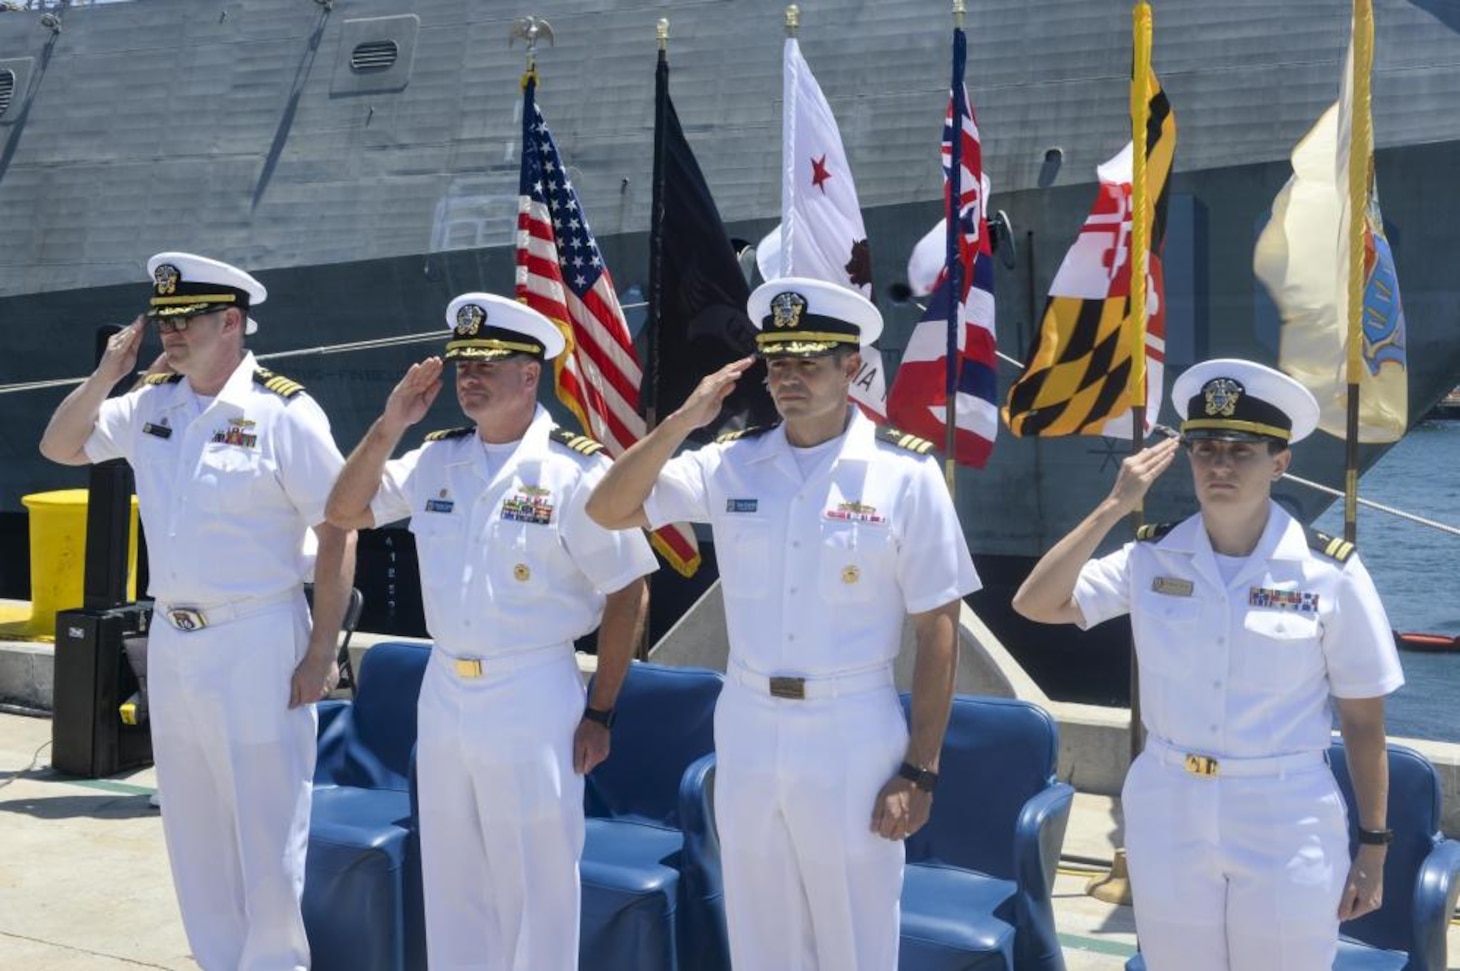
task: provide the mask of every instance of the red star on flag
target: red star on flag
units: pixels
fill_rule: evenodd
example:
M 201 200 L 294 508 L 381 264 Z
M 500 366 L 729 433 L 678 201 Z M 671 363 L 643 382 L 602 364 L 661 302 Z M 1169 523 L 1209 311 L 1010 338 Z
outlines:
M 831 173 L 826 169 L 825 163 L 826 157 L 824 153 L 819 159 L 815 158 L 811 159 L 813 167 L 812 185 L 820 189 L 825 194 L 824 182 L 831 177 Z

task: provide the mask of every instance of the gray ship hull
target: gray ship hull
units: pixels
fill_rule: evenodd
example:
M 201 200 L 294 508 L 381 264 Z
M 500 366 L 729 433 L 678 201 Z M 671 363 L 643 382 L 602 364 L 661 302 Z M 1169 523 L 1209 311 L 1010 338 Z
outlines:
M 0 362 L 0 384 L 86 374 L 97 324 L 127 322 L 144 302 L 143 267 L 151 252 L 185 248 L 255 269 L 271 291 L 253 347 L 262 354 L 441 329 L 445 302 L 468 288 L 511 292 L 522 52 L 506 45 L 511 18 L 529 9 L 457 0 L 336 0 L 331 10 L 300 0 L 123 0 L 64 9 L 62 33 L 52 34 L 32 11 L 0 14 L 0 70 L 14 73 L 14 96 L 0 119 L 0 316 L 9 349 Z M 1169 375 L 1208 355 L 1276 359 L 1278 318 L 1251 273 L 1251 247 L 1288 172 L 1288 152 L 1336 94 L 1347 31 L 1347 3 L 1168 0 L 1157 8 L 1155 64 L 1177 112 L 1180 133 L 1166 247 Z M 669 16 L 675 103 L 732 235 L 755 241 L 779 216 L 781 4 L 767 0 L 604 3 L 600 0 L 543 0 L 530 11 L 553 22 L 557 46 L 540 50 L 540 99 L 626 304 L 646 282 L 653 106 L 654 20 Z M 975 3 L 969 17 L 970 75 L 996 207 L 1010 214 L 1019 251 L 1012 267 L 997 267 L 999 349 L 1023 360 L 1037 328 L 1047 286 L 1092 201 L 1094 168 L 1128 141 L 1129 10 L 1124 0 Z M 919 312 L 889 299 L 913 244 L 940 215 L 938 140 L 946 99 L 949 31 L 943 3 L 859 1 L 803 5 L 802 47 L 837 113 L 866 214 L 889 366 L 895 364 Z M 1374 107 L 1381 192 L 1408 316 L 1412 415 L 1423 415 L 1460 377 L 1460 293 L 1450 264 L 1460 162 L 1460 14 L 1453 2 L 1380 2 Z M 987 470 L 961 473 L 957 502 L 977 553 L 1026 560 L 1054 543 L 1108 488 L 1125 443 L 1102 439 L 1020 440 L 1003 431 Z M 404 367 L 435 348 L 423 345 L 333 355 L 309 354 L 273 362 L 322 401 L 344 450 L 356 443 Z M 17 512 L 22 494 L 79 482 L 76 472 L 43 463 L 34 446 L 63 389 L 0 396 L 0 511 Z M 1341 483 L 1341 444 L 1320 435 L 1297 448 L 1295 471 L 1335 486 Z M 398 62 L 384 72 L 359 73 L 349 63 L 359 44 L 385 37 L 397 43 Z M 1190 491 L 1178 474 L 1155 491 L 1147 515 L 1167 519 L 1191 509 Z M 1280 496 L 1309 520 L 1329 502 L 1322 494 L 1286 486 Z M 427 423 L 457 424 L 453 406 L 441 401 Z M 1003 391 L 1017 370 L 1001 364 Z

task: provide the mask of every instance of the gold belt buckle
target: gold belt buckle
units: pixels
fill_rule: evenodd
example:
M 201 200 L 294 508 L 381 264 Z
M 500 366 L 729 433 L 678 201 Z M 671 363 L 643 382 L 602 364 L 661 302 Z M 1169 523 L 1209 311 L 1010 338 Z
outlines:
M 769 692 L 773 697 L 796 700 L 805 700 L 805 678 L 789 677 L 769 677 Z
M 455 672 L 460 678 L 472 679 L 481 677 L 483 673 L 483 665 L 481 659 L 475 658 L 456 658 L 453 663 Z
M 167 614 L 169 620 L 176 629 L 185 632 L 200 630 L 207 626 L 204 614 L 200 611 L 192 608 L 174 607 L 169 610 Z
M 1219 768 L 1219 761 L 1213 757 L 1188 753 L 1185 757 L 1184 767 L 1190 774 L 1206 777 L 1217 776 Z

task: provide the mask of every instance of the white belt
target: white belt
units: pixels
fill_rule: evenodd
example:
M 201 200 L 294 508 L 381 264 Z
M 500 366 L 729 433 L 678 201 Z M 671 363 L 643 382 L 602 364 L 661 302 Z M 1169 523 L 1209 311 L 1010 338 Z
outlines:
M 439 648 L 432 648 L 431 660 L 459 679 L 470 680 L 486 677 L 498 678 L 556 661 L 571 660 L 573 656 L 571 645 L 558 644 L 550 647 L 483 657 L 461 657 L 448 654 Z
M 1204 777 L 1226 776 L 1233 777 L 1276 776 L 1313 769 L 1327 764 L 1327 753 L 1318 750 L 1279 756 L 1247 758 L 1239 757 L 1216 757 L 1200 753 L 1184 751 L 1153 736 L 1148 736 L 1145 751 L 1162 764 L 1181 767 L 1191 774 Z
M 848 672 L 808 677 L 797 675 L 764 675 L 749 669 L 739 662 L 732 660 L 727 669 L 727 676 L 758 693 L 789 700 L 803 700 L 836 697 L 861 693 L 894 685 L 893 669 L 890 662 L 869 669 L 865 668 Z
M 157 603 L 154 608 L 154 615 L 163 617 L 176 629 L 183 632 L 193 632 L 206 627 L 242 619 L 292 601 L 302 593 L 296 588 L 265 597 L 249 598 L 203 604 Z

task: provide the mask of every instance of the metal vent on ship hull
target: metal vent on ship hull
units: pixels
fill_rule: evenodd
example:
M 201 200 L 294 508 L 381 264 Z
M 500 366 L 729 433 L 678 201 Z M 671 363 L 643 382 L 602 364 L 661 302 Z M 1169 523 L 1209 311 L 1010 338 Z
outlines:
M 12 102 L 14 92 L 16 77 L 14 72 L 8 69 L 0 69 L 0 116 L 4 115 L 8 110 Z
M 360 44 L 353 49 L 350 61 L 351 69 L 361 72 L 388 71 L 395 63 L 399 54 L 399 48 L 396 42 L 392 40 L 372 41 Z
M 419 16 L 412 14 L 344 20 L 339 44 L 335 52 L 335 65 L 331 83 L 331 96 L 392 93 L 403 90 L 410 82 L 420 24 Z

